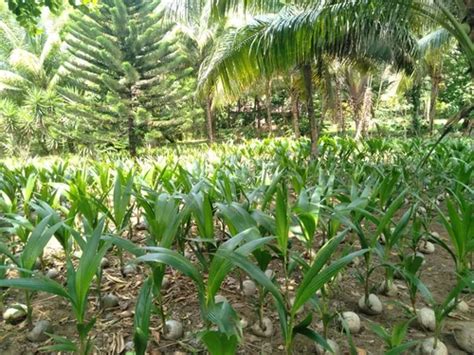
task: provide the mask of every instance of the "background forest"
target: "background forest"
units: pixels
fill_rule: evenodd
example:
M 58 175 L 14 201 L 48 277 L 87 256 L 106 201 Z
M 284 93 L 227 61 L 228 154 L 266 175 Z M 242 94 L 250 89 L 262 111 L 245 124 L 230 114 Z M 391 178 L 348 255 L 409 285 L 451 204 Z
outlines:
M 0 0 L 0 97 L 1 151 L 3 155 L 22 154 L 40 155 L 128 150 L 133 156 L 140 150 L 183 141 L 248 138 L 272 135 L 310 135 L 311 122 L 315 121 L 313 134 L 338 132 L 358 138 L 368 135 L 417 135 L 431 133 L 473 100 L 474 93 L 469 60 L 447 30 L 438 28 L 436 23 L 419 23 L 409 19 L 398 27 L 381 29 L 378 37 L 370 36 L 372 29 L 361 40 L 342 33 L 339 39 L 326 38 L 315 55 L 318 59 L 313 65 L 295 64 L 295 55 L 278 36 L 285 36 L 285 27 L 292 21 L 318 21 L 303 16 L 305 10 L 296 6 L 270 5 L 258 11 L 266 14 L 253 17 L 241 7 L 235 7 L 221 16 L 214 16 L 207 2 L 106 0 L 94 5 L 75 7 L 60 2 L 54 16 L 48 8 L 43 10 L 36 25 L 31 20 L 26 30 Z M 311 76 L 311 99 L 309 99 L 304 74 Z M 312 38 L 303 39 L 310 48 Z M 334 34 L 338 23 L 331 23 Z M 301 22 L 301 32 L 308 31 Z

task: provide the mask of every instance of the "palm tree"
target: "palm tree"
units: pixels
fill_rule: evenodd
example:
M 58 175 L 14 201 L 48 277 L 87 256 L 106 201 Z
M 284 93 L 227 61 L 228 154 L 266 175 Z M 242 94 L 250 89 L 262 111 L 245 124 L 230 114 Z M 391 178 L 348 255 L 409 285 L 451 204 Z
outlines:
M 322 58 L 328 56 L 346 61 L 356 62 L 360 59 L 389 62 L 401 67 L 409 67 L 416 42 L 407 27 L 399 23 L 388 26 L 384 25 L 391 14 L 374 9 L 371 17 L 361 18 L 355 21 L 349 27 L 345 21 L 346 12 L 354 11 L 353 6 L 338 7 L 325 5 L 311 8 L 285 7 L 277 14 L 257 16 L 244 26 L 229 32 L 221 38 L 213 53 L 207 60 L 201 69 L 200 78 L 200 86 L 221 85 L 230 92 L 240 92 L 262 77 L 267 78 L 276 73 L 284 73 L 295 68 L 300 68 L 305 90 L 306 104 L 311 130 L 312 150 L 313 156 L 317 155 L 317 148 L 321 125 L 315 116 L 313 97 L 313 66 L 315 62 L 322 63 Z M 331 32 L 328 33 L 328 23 L 329 19 Z

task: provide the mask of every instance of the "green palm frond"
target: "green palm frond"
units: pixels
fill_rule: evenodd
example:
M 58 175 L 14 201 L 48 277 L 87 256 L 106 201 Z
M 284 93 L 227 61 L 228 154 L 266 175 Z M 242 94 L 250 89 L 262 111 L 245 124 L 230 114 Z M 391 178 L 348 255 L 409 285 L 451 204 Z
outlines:
M 360 10 L 366 3 L 357 2 L 350 5 L 321 6 L 304 10 L 294 7 L 285 7 L 276 15 L 264 15 L 256 17 L 244 27 L 230 31 L 227 35 L 223 36 L 214 53 L 207 60 L 201 68 L 200 86 L 213 85 L 220 79 L 227 91 L 238 91 L 250 85 L 259 77 L 267 77 L 274 73 L 286 71 L 302 63 L 310 62 L 325 55 L 351 61 L 366 60 L 388 62 L 400 67 L 409 67 L 416 52 L 416 41 L 407 27 L 399 21 L 400 15 L 393 14 L 393 10 L 389 13 L 382 8 L 373 8 L 369 16 L 354 18 L 353 14 Z M 406 12 L 404 8 L 400 7 L 399 12 Z

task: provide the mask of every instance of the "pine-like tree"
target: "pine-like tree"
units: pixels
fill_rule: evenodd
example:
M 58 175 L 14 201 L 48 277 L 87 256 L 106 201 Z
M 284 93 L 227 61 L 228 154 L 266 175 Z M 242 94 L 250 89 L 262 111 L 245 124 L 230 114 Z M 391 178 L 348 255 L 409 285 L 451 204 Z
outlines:
M 77 131 L 87 135 L 89 140 L 116 147 L 127 146 L 131 155 L 135 155 L 145 133 L 154 130 L 158 130 L 171 141 L 181 120 L 169 116 L 166 111 L 177 95 L 177 86 L 176 81 L 190 72 L 171 32 L 171 25 L 164 22 L 159 0 L 104 0 L 93 10 L 83 8 L 72 14 L 72 22 L 65 39 L 71 56 L 64 65 L 64 78 L 68 87 L 63 93 L 71 103 L 69 113 L 71 117 L 77 119 L 83 127 Z M 124 137 L 128 138 L 124 143 Z

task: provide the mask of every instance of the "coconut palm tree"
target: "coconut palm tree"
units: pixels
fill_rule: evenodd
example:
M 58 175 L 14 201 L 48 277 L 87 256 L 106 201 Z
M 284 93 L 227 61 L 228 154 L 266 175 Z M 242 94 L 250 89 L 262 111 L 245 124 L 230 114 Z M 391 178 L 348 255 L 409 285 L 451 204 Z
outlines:
M 399 67 L 408 67 L 412 60 L 416 42 L 409 30 L 403 23 L 392 23 L 385 25 L 392 14 L 374 9 L 371 17 L 357 19 L 348 26 L 346 20 L 347 12 L 355 11 L 353 6 L 338 7 L 323 5 L 312 7 L 285 6 L 277 14 L 261 15 L 256 17 L 243 27 L 230 31 L 221 38 L 213 53 L 206 61 L 201 69 L 200 78 L 201 87 L 220 85 L 232 92 L 240 92 L 261 78 L 268 78 L 277 73 L 284 73 L 297 67 L 301 71 L 307 100 L 306 105 L 311 128 L 312 152 L 316 156 L 321 124 L 316 118 L 313 99 L 314 89 L 313 77 L 315 62 L 319 68 L 323 58 L 327 56 L 347 61 L 357 62 L 362 58 L 366 61 L 382 61 L 392 63 Z M 328 26 L 332 30 L 328 34 Z

